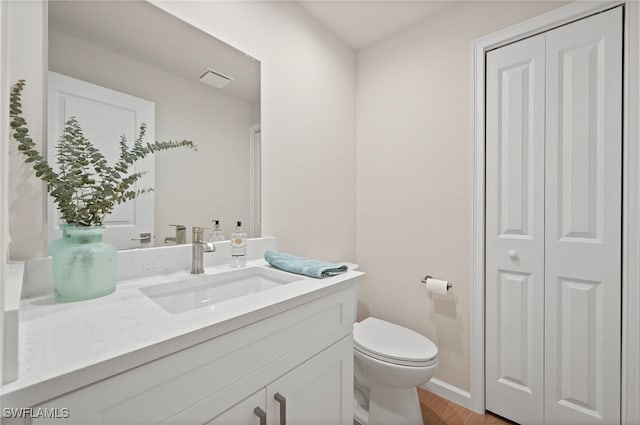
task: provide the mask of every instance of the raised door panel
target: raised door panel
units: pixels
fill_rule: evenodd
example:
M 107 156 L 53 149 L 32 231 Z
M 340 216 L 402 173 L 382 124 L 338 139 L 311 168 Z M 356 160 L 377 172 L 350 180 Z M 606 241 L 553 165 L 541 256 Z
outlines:
M 486 230 L 486 401 L 487 409 L 520 423 L 541 423 L 543 418 L 543 361 L 544 189 L 544 34 L 487 53 L 487 75 Z
M 547 32 L 546 173 L 545 303 L 546 313 L 545 338 L 545 415 L 548 423 L 580 423 L 584 424 L 617 423 L 620 417 L 621 200 L 622 134 L 621 108 L 622 102 L 622 8 L 617 8 Z

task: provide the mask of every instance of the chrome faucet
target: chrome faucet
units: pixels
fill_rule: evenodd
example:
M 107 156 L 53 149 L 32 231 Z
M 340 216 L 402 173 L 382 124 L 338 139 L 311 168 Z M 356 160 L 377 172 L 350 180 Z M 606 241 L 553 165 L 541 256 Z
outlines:
M 186 242 L 186 226 L 182 225 L 179 225 L 171 224 L 168 226 L 175 226 L 175 237 L 167 237 L 163 240 L 165 244 L 172 242 L 176 245 L 185 244 Z
M 216 248 L 212 242 L 205 241 L 204 232 L 208 228 L 196 227 L 192 227 L 192 263 L 191 274 L 200 274 L 204 272 L 203 261 L 203 252 L 214 252 Z

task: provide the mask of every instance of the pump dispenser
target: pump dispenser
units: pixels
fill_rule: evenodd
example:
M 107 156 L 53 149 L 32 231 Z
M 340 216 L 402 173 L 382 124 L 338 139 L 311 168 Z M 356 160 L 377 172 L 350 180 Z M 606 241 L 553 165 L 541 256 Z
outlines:
M 225 240 L 224 232 L 222 230 L 220 224 L 220 220 L 216 219 L 211 221 L 214 223 L 213 229 L 211 235 L 211 237 L 214 242 L 223 241 Z
M 231 266 L 236 267 L 242 267 L 246 266 L 247 259 L 247 255 L 246 251 L 248 235 L 242 231 L 242 221 L 237 221 L 236 231 L 231 234 L 231 251 L 232 257 L 231 262 Z

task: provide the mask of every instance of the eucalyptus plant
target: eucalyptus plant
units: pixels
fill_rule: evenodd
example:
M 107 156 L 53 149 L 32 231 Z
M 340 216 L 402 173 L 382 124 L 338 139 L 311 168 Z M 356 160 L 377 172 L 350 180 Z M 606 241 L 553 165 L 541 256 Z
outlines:
M 197 146 L 190 140 L 174 141 L 155 141 L 154 143 L 142 142 L 146 132 L 146 124 L 141 124 L 138 136 L 130 148 L 125 135 L 121 136 L 119 160 L 113 165 L 109 164 L 104 155 L 85 136 L 77 119 L 73 117 L 66 121 L 63 133 L 56 147 L 56 155 L 58 170 L 56 172 L 38 150 L 29 133 L 26 120 L 22 116 L 21 94 L 25 84 L 25 80 L 19 80 L 12 88 L 10 95 L 10 116 L 14 139 L 18 142 L 18 149 L 25 157 L 24 162 L 32 165 L 36 175 L 47 184 L 47 189 L 66 223 L 78 226 L 101 226 L 105 216 L 112 212 L 115 206 L 135 198 L 153 190 L 152 188 L 136 189 L 135 185 L 146 172 L 137 172 L 130 169 L 135 162 L 155 152 L 177 148 L 185 148 L 197 150 Z

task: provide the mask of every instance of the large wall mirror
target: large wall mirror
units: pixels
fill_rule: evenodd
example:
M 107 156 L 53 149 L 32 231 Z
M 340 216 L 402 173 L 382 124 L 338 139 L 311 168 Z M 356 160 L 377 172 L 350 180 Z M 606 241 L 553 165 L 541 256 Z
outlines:
M 49 126 L 48 135 L 49 153 L 56 140 L 52 131 L 60 112 L 53 109 L 67 105 L 67 115 L 79 110 L 82 114 L 90 109 L 100 112 L 101 99 L 93 89 L 122 94 L 154 106 L 152 131 L 156 140 L 193 140 L 199 151 L 170 150 L 155 154 L 152 203 L 154 222 L 139 231 L 153 232 L 152 242 L 133 241 L 117 244 L 120 249 L 157 246 L 174 243 L 169 239 L 175 235 L 175 225 L 186 225 L 189 243 L 191 226 L 211 226 L 213 219 L 219 220 L 227 237 L 235 228 L 236 221 L 241 221 L 251 237 L 260 237 L 260 63 L 242 52 L 183 22 L 146 2 L 51 1 L 48 5 L 48 61 L 49 79 L 63 95 L 58 99 L 49 87 Z M 92 122 L 101 120 L 87 119 L 88 131 L 95 131 Z M 127 211 L 120 211 L 123 223 L 127 224 Z M 205 78 L 211 85 L 199 79 L 207 70 L 211 70 Z M 103 132 L 114 132 L 102 122 Z M 112 134 L 116 146 L 120 139 Z M 49 212 L 49 222 L 56 221 Z

